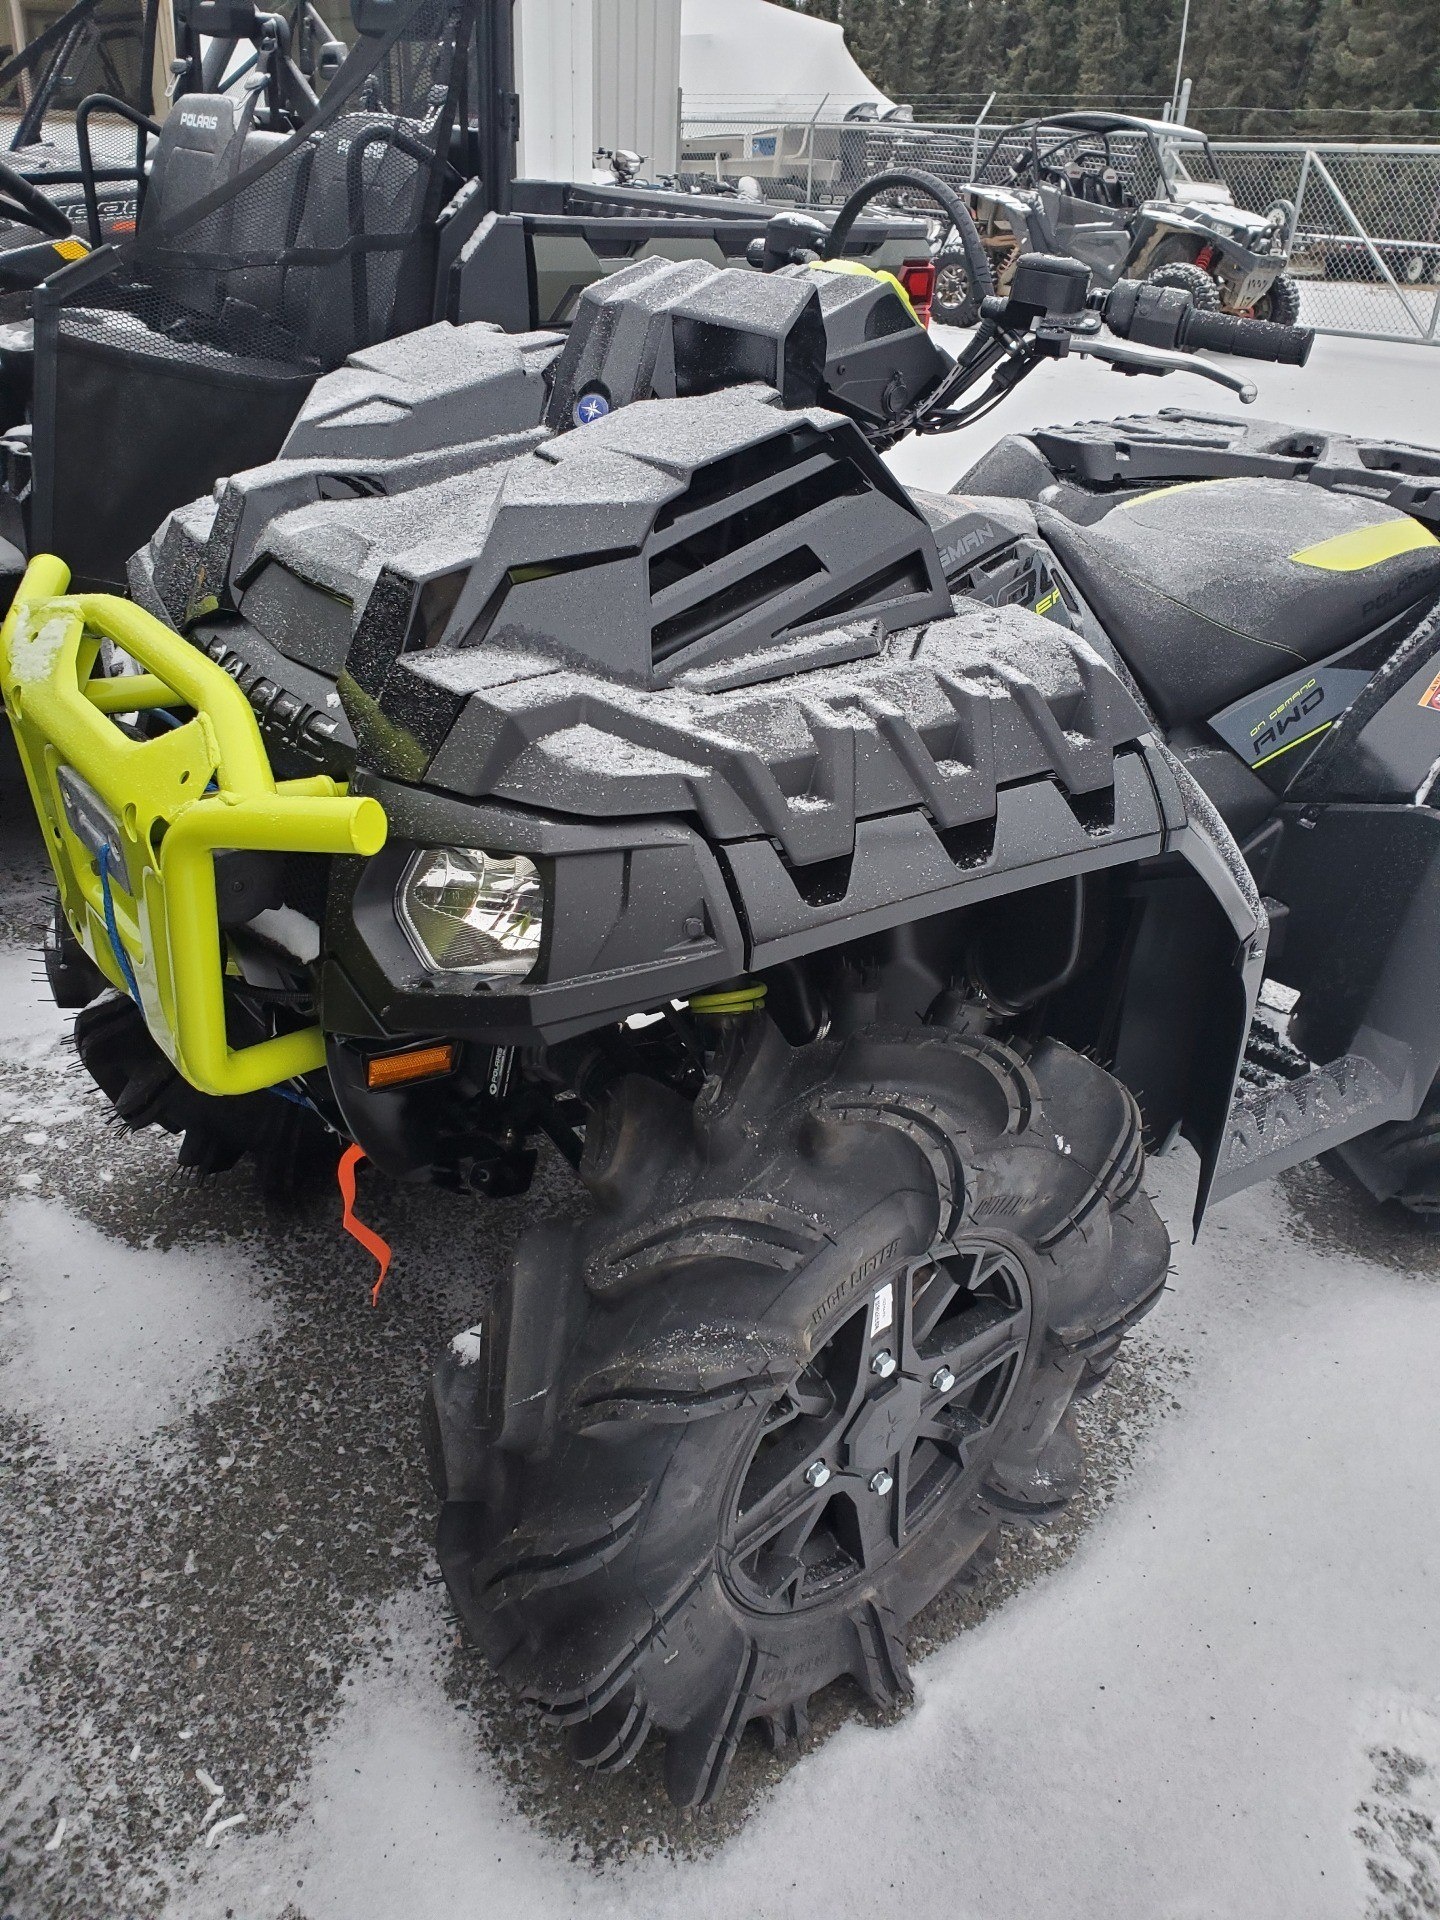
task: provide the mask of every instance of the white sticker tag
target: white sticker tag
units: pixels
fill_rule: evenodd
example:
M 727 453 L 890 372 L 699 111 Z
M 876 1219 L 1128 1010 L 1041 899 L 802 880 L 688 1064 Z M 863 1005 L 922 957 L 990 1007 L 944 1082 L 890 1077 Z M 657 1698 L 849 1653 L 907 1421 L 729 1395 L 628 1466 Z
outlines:
M 887 1330 L 893 1323 L 893 1300 L 894 1292 L 893 1283 L 888 1282 L 873 1295 L 869 1337 L 873 1338 Z

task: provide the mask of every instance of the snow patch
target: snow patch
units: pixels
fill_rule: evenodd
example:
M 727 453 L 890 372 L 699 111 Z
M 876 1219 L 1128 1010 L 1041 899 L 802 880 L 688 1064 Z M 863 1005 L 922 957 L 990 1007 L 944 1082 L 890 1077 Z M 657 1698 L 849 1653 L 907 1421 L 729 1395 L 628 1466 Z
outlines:
M 1440 1912 L 1440 1700 L 1424 1706 L 1405 1698 L 1377 1703 L 1365 1726 L 1364 1751 L 1370 1778 L 1358 1806 L 1354 1835 L 1370 1890 L 1367 1920 L 1413 1920 Z
M 242 1255 L 207 1247 L 196 1252 L 132 1247 L 110 1238 L 56 1202 L 36 1198 L 16 1201 L 0 1215 L 0 1267 L 12 1294 L 0 1319 L 0 1407 L 38 1425 L 56 1445 L 78 1455 L 108 1456 L 148 1440 L 203 1398 L 223 1364 L 273 1326 L 273 1315 Z
M 11 667 L 15 680 L 22 685 L 39 683 L 48 679 L 54 671 L 56 661 L 73 623 L 73 614 L 56 614 L 37 628 L 31 629 L 28 614 L 22 614 L 17 621 L 11 644 Z
M 36 948 L 0 948 L 0 1066 L 62 1066 L 69 1058 L 67 1039 L 71 1019 L 56 1007 L 46 981 L 37 942 Z

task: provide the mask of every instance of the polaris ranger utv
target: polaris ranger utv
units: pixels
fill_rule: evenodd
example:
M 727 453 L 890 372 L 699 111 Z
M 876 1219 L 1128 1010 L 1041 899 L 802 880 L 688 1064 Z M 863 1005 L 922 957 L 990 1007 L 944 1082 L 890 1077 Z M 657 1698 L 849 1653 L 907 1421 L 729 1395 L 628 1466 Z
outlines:
M 967 388 L 1073 352 L 1162 373 L 1185 356 L 1105 335 L 1070 262 L 1031 262 L 958 365 L 935 346 L 886 277 L 811 264 L 768 274 L 649 260 L 587 290 L 568 339 L 444 323 L 357 354 L 306 398 L 280 455 L 171 515 L 132 565 L 132 600 L 67 592 L 62 562 L 35 559 L 0 639 L 0 679 L 60 888 L 48 965 L 86 1063 L 128 1124 L 170 1127 L 197 1172 L 252 1154 L 273 1170 L 327 1137 L 391 1175 L 493 1196 L 522 1191 L 545 1138 L 575 1165 L 591 1206 L 574 1224 L 538 1226 L 437 1367 L 427 1420 L 445 1574 L 460 1615 L 506 1677 L 565 1726 L 577 1761 L 612 1769 L 663 1733 L 670 1793 L 686 1805 L 714 1796 L 746 1725 L 793 1737 L 816 1690 L 847 1673 L 883 1702 L 905 1691 L 904 1628 L 1002 1524 L 1056 1514 L 1078 1482 L 1071 1404 L 1101 1386 L 1126 1333 L 1164 1287 L 1169 1241 L 1142 1188 L 1144 1141 L 1186 1133 L 1201 1156 L 1197 1218 L 1232 1147 L 1227 1129 L 1265 963 L 1266 910 L 1219 812 L 1162 732 L 1119 643 L 1007 603 L 1037 509 L 1000 500 L 992 544 L 973 500 L 907 495 L 874 452 L 906 430 L 963 424 Z M 1108 296 L 1116 326 L 1300 358 L 1303 337 L 1194 311 L 1178 293 L 1130 312 Z

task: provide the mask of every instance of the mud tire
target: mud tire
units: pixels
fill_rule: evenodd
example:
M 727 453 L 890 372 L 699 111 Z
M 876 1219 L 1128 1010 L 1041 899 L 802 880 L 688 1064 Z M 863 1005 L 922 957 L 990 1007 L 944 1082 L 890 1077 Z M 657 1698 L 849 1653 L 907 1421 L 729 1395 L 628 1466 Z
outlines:
M 504 1679 L 566 1728 L 575 1760 L 608 1771 L 627 1764 L 653 1729 L 666 1736 L 666 1788 L 683 1807 L 711 1801 L 750 1722 L 780 1743 L 804 1731 L 811 1695 L 846 1674 L 883 1706 L 909 1693 L 903 1634 L 912 1617 L 974 1560 L 1001 1521 L 1052 1517 L 1077 1487 L 1082 1462 L 1068 1417 L 1072 1398 L 1099 1385 L 1128 1329 L 1157 1299 L 1168 1271 L 1169 1237 L 1143 1192 L 1140 1118 L 1130 1094 L 1094 1063 L 1048 1040 L 1029 1052 L 940 1029 L 881 1031 L 792 1051 L 763 1017 L 746 1022 L 694 1108 L 650 1081 L 628 1079 L 592 1123 L 583 1172 L 598 1211 L 584 1226 L 533 1228 L 487 1323 L 457 1341 L 436 1372 L 426 1419 L 440 1498 L 439 1558 L 461 1619 Z M 875 1559 L 791 1590 L 803 1604 L 758 1605 L 740 1566 L 739 1514 L 761 1446 L 786 1446 L 787 1405 L 815 1405 L 815 1366 L 847 1340 L 866 1358 L 888 1341 L 869 1332 L 883 1288 L 891 1285 L 900 1371 L 863 1402 L 871 1453 L 932 1394 L 935 1333 L 919 1342 L 922 1288 L 957 1279 L 948 1315 L 972 1311 L 961 1250 L 987 1247 L 1023 1277 L 1024 1300 L 1002 1387 L 976 1411 L 942 1488 L 903 1534 L 894 1516 Z M 857 1508 L 875 1468 L 850 1429 L 822 1499 Z
M 1217 283 L 1211 275 L 1199 266 L 1184 261 L 1171 261 L 1157 267 L 1146 277 L 1146 285 L 1176 288 L 1188 294 L 1197 311 L 1218 311 L 1220 306 L 1220 291 Z
M 1255 302 L 1253 312 L 1254 318 L 1293 327 L 1300 323 L 1301 293 L 1299 282 L 1290 275 L 1278 275 L 1270 289 Z
M 264 1092 L 229 1099 L 203 1094 L 185 1081 L 152 1037 L 138 1008 L 128 997 L 110 989 L 77 1014 L 73 1038 L 83 1064 L 113 1108 L 117 1123 L 131 1132 L 157 1127 L 179 1138 L 177 1165 L 183 1175 L 201 1182 L 232 1169 L 247 1156 L 253 1161 L 263 1197 L 278 1202 L 292 1198 L 332 1172 L 337 1154 L 332 1139 L 317 1118 L 301 1106 Z

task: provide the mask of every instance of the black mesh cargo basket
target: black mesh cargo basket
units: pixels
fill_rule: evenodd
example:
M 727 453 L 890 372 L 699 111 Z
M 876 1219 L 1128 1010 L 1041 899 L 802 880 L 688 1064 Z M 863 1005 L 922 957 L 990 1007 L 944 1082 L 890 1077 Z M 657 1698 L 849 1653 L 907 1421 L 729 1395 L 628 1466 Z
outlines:
M 409 0 L 385 34 L 361 36 L 304 123 L 287 130 L 266 113 L 263 63 L 247 87 L 181 96 L 156 139 L 134 240 L 75 264 L 37 295 L 32 549 L 59 552 L 82 585 L 120 585 L 128 558 L 172 508 L 209 492 L 218 477 L 274 457 L 314 379 L 360 347 L 428 323 L 434 299 L 436 215 L 458 181 L 451 162 L 452 135 L 464 119 L 474 0 Z

